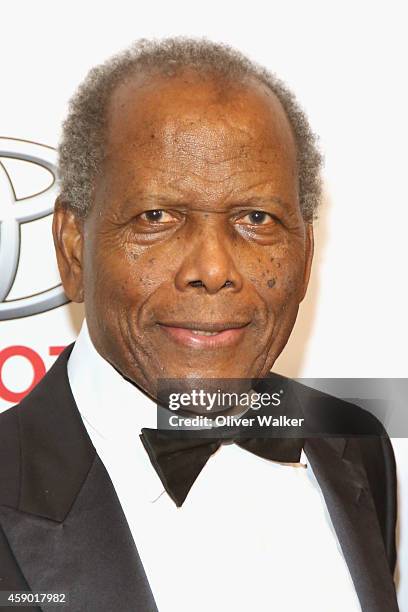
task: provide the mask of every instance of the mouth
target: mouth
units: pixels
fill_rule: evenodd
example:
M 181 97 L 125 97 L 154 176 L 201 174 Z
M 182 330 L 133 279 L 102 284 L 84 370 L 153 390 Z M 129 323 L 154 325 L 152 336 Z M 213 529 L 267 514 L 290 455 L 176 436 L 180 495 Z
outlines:
M 179 344 L 186 346 L 200 348 L 219 348 L 225 346 L 231 346 L 237 343 L 242 337 L 250 322 L 231 321 L 215 323 L 192 321 L 183 321 L 173 322 L 159 322 L 158 325 L 167 335 Z

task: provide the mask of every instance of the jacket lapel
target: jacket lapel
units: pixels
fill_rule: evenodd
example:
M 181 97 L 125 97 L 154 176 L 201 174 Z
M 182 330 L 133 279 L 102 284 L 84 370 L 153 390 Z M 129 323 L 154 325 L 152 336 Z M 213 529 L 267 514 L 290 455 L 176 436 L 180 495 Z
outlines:
M 363 612 L 399 612 L 395 588 L 376 510 L 360 449 L 358 437 L 321 437 L 316 433 L 304 440 L 304 449 L 320 487 L 358 596 Z M 338 399 L 321 393 L 271 372 L 263 383 L 268 387 L 285 389 L 286 411 L 294 410 L 294 416 L 304 415 L 307 428 L 314 432 L 318 432 L 324 421 L 326 427 L 346 431 L 350 424 L 346 419 L 350 412 L 345 412 L 346 407 L 353 410 L 353 422 L 361 424 L 366 417 L 358 406 L 352 406 Z M 295 435 L 302 435 L 301 430 Z
M 157 610 L 145 573 L 124 515 L 112 483 L 88 436 L 70 389 L 66 367 L 72 344 L 62 354 L 34 391 L 18 407 L 21 450 L 21 470 L 20 497 L 17 509 L 0 505 L 0 522 L 14 556 L 32 592 L 67 593 L 69 610 L 89 612 L 100 610 L 129 610 L 152 612 Z M 54 603 L 40 605 L 44 611 L 53 609 Z
M 100 459 L 96 455 L 86 480 L 65 520 L 60 522 L 5 507 L 0 507 L 0 520 L 14 555 L 32 591 L 46 593 L 66 593 L 68 609 L 78 612 L 106 610 L 132 610 L 155 611 L 156 607 L 138 554 L 112 484 Z M 56 604 L 41 604 L 43 611 L 54 609 Z
M 358 439 L 333 438 L 308 438 L 305 442 L 305 451 L 320 486 L 346 561 L 348 565 L 363 612 L 398 612 L 398 607 L 395 589 L 373 500 L 359 450 Z

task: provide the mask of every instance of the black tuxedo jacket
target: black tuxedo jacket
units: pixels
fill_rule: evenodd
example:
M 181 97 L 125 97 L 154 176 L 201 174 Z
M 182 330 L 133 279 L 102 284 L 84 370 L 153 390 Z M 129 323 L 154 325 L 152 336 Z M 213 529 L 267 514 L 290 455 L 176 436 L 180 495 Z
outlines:
M 88 436 L 70 389 L 67 373 L 67 361 L 73 345 L 69 345 L 35 389 L 18 405 L 0 414 L 0 590 L 22 590 L 47 593 L 67 593 L 69 602 L 65 607 L 44 603 L 24 610 L 66 610 L 70 612 L 152 612 L 157 609 L 143 567 L 112 483 Z M 356 589 L 363 612 L 396 612 L 398 608 L 392 575 L 395 567 L 396 479 L 395 459 L 387 436 L 358 438 L 308 438 L 305 442 L 305 450 L 320 485 Z

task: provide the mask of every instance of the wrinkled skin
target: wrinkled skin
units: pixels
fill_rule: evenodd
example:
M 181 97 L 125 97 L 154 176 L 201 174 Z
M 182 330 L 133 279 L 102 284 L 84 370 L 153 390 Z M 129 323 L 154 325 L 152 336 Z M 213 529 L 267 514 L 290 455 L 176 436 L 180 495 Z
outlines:
M 94 188 L 92 210 L 85 220 L 78 219 L 57 200 L 53 228 L 60 272 L 66 293 L 73 301 L 84 302 L 90 335 L 99 353 L 124 375 L 154 397 L 157 378 L 249 378 L 266 376 L 288 340 L 308 284 L 313 250 L 312 225 L 304 222 L 299 206 L 296 149 L 289 122 L 275 94 L 253 80 L 233 85 L 186 71 L 178 76 L 139 75 L 116 88 L 110 101 L 107 131 L 107 156 Z M 178 345 L 157 322 L 175 321 L 230 321 L 249 322 L 238 344 L 213 350 Z

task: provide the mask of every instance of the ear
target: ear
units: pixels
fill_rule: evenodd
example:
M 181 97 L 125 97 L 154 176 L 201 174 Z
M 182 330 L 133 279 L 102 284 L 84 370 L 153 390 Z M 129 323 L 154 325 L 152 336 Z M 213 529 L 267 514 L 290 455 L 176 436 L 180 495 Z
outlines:
M 309 282 L 311 271 L 313 257 L 314 251 L 314 240 L 313 223 L 306 223 L 305 250 L 305 264 L 303 281 L 303 285 L 300 302 L 304 300 Z
M 59 271 L 66 296 L 73 302 L 83 302 L 84 297 L 83 284 L 83 222 L 72 210 L 65 206 L 59 196 L 55 203 L 52 230 Z

